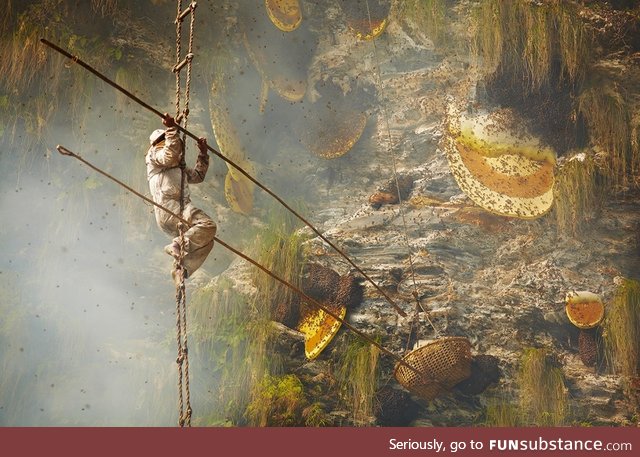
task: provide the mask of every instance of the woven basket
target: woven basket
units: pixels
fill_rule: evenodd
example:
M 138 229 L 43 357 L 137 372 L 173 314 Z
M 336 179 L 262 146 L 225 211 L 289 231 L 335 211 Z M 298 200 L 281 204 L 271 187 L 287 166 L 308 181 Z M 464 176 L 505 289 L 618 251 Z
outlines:
M 447 392 L 457 384 L 470 376 L 471 372 L 471 345 L 468 339 L 464 337 L 445 337 L 433 341 L 408 353 L 402 359 L 424 375 L 422 377 L 407 367 L 399 363 L 395 366 L 394 375 L 398 382 L 409 391 L 424 399 L 431 400 L 442 394 Z

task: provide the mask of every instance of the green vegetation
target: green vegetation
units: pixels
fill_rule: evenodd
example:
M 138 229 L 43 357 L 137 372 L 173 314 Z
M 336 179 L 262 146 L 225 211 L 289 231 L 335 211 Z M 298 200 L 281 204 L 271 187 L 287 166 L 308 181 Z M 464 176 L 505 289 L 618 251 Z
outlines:
M 560 426 L 565 424 L 568 414 L 568 399 L 564 384 L 564 375 L 555 358 L 548 348 L 527 348 L 522 352 L 519 369 L 515 379 L 516 383 L 514 387 L 518 392 L 518 398 L 514 401 L 510 392 L 505 392 L 503 396 L 489 400 L 486 407 L 484 425 L 495 427 L 532 426 Z
M 277 377 L 269 376 L 264 377 L 247 409 L 246 414 L 250 424 L 254 426 L 292 426 L 303 425 L 303 411 L 308 404 L 304 394 L 303 386 L 299 378 L 292 374 Z
M 486 408 L 484 425 L 491 427 L 514 427 L 522 425 L 521 418 L 521 413 L 517 405 L 512 401 L 506 398 L 495 398 L 488 401 Z
M 322 404 L 317 402 L 310 405 L 304 391 L 304 387 L 300 379 L 294 373 L 281 376 L 265 376 L 257 388 L 252 400 L 247 408 L 246 413 L 249 424 L 253 426 L 304 426 L 315 427 L 326 426 L 330 424 L 330 420 Z
M 304 419 L 305 426 L 312 427 L 319 427 L 331 425 L 331 421 L 325 410 L 324 406 L 321 403 L 317 402 L 312 404 L 303 410 L 302 415 Z
M 255 316 L 252 312 L 249 300 L 234 290 L 229 280 L 220 279 L 216 287 L 205 287 L 196 291 L 190 300 L 191 319 L 189 324 L 193 332 L 192 353 L 213 369 L 216 386 L 212 392 L 216 392 L 215 398 L 210 399 L 212 415 L 206 418 L 206 424 L 217 425 L 223 424 L 238 425 L 245 423 L 244 412 L 260 382 L 273 368 L 277 361 L 273 354 L 268 353 L 273 341 L 274 334 L 270 322 Z M 207 384 L 212 380 L 204 380 Z
M 296 230 L 300 225 L 299 221 L 292 215 L 281 208 L 275 208 L 269 211 L 270 219 L 257 236 L 254 250 L 257 261 L 278 276 L 299 288 L 302 269 L 304 264 L 304 256 L 301 247 L 306 237 Z M 265 309 L 262 315 L 266 318 L 272 318 L 276 307 L 283 304 L 289 307 L 294 306 L 298 298 L 294 292 L 262 271 L 256 270 L 253 279 L 257 292 L 255 302 L 257 307 L 261 307 Z
M 219 278 L 217 285 L 196 290 L 191 299 L 191 320 L 198 356 L 214 367 L 214 375 L 219 378 L 216 389 L 217 396 L 210 408 L 216 412 L 205 420 L 212 425 L 240 425 L 246 423 L 256 426 L 275 425 L 301 425 L 307 422 L 314 425 L 322 425 L 325 421 L 322 410 L 317 407 L 311 408 L 306 401 L 300 381 L 295 377 L 281 377 L 282 367 L 282 358 L 274 349 L 273 308 L 279 303 L 294 303 L 292 292 L 260 270 L 256 270 L 253 276 L 256 294 L 250 299 L 234 290 L 232 280 Z M 254 258 L 281 277 L 295 284 L 299 281 L 302 262 L 300 245 L 302 236 L 292 231 L 295 224 L 293 219 L 280 210 L 273 210 L 269 221 L 256 237 Z
M 401 3 L 399 14 L 406 20 L 413 24 L 419 31 L 424 33 L 435 43 L 440 43 L 445 36 L 447 30 L 446 15 L 446 4 L 445 0 L 408 0 Z
M 577 110 L 584 118 L 590 130 L 590 135 L 594 146 L 605 152 L 603 171 L 607 176 L 610 185 L 616 187 L 629 185 L 629 177 L 637 175 L 640 170 L 640 155 L 637 148 L 632 147 L 633 139 L 632 116 L 622 86 L 614 79 L 596 70 L 590 78 L 577 100 Z
M 336 369 L 336 378 L 338 382 L 341 397 L 353 414 L 353 420 L 355 424 L 370 425 L 374 419 L 373 415 L 375 396 L 378 387 L 379 369 L 379 349 L 357 336 L 348 335 L 339 352 L 339 358 Z
M 540 426 L 559 426 L 564 424 L 568 411 L 567 395 L 565 391 L 564 377 L 561 369 L 548 349 L 527 348 L 523 352 L 518 378 L 519 392 L 519 405 L 525 424 Z
M 608 360 L 613 370 L 624 378 L 625 388 L 632 404 L 636 401 L 632 391 L 632 385 L 640 375 L 640 282 L 624 278 L 618 287 L 611 307 L 607 311 L 607 317 L 605 318 L 603 336 Z
M 587 152 L 583 152 L 582 155 L 575 155 L 556 169 L 554 189 L 554 214 L 559 231 L 575 235 L 580 232 L 586 222 L 594 217 L 594 213 L 598 211 L 602 203 L 604 190 L 599 180 L 598 168 L 595 159 Z
M 507 71 L 517 78 L 523 78 L 527 83 L 525 87 L 532 91 L 536 91 L 549 82 L 553 61 L 557 59 L 561 62 L 562 74 L 569 82 L 576 82 L 581 80 L 591 60 L 591 40 L 574 6 L 567 2 L 553 1 L 534 6 L 529 1 L 517 0 L 506 2 L 499 0 L 487 0 L 480 3 L 474 11 L 474 48 L 484 74 L 491 75 L 498 70 Z
M 125 83 L 126 88 L 140 95 L 148 95 L 142 91 L 147 87 L 142 83 L 143 67 L 149 60 L 148 56 L 136 55 L 134 48 L 142 44 L 122 39 L 114 39 L 113 19 L 117 16 L 119 20 L 133 21 L 130 16 L 120 14 L 131 5 L 118 4 L 117 0 L 96 0 L 78 5 L 59 0 L 40 0 L 23 4 L 9 3 L 0 15 L 0 54 L 4 57 L 0 62 L 0 96 L 5 97 L 10 110 L 6 118 L 10 122 L 2 126 L 7 140 L 24 143 L 22 150 L 28 150 L 43 143 L 50 132 L 50 126 L 58 120 L 71 126 L 78 139 L 83 137 L 82 131 L 93 127 L 92 122 L 96 122 L 97 106 L 107 105 L 111 99 L 97 90 L 98 82 L 93 75 L 68 62 L 65 58 L 40 43 L 40 38 L 46 38 L 86 61 L 103 73 Z M 140 24 L 131 22 L 128 27 L 140 34 Z M 95 22 L 89 27 L 84 15 L 95 18 Z M 96 18 L 93 11 L 99 11 L 102 16 Z
M 102 16 L 106 16 L 116 12 L 118 7 L 118 0 L 91 0 L 91 5 L 94 11 L 99 12 Z

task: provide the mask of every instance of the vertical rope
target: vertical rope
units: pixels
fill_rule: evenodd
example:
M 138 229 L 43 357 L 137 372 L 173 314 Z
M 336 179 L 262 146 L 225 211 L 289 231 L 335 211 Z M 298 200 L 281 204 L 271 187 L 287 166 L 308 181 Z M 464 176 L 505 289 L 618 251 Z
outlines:
M 182 316 L 181 309 L 184 296 L 183 280 L 180 284 L 176 286 L 176 322 L 177 344 L 177 356 L 176 360 L 178 371 L 178 391 L 179 409 L 178 422 L 181 427 L 184 427 L 183 411 L 184 413 L 183 388 L 183 367 L 182 324 L 181 320 Z M 181 49 L 181 23 L 178 19 L 181 12 L 182 4 L 182 0 L 177 0 L 176 27 L 176 65 L 180 63 Z M 181 88 L 181 79 L 180 72 L 176 70 L 175 75 L 176 82 L 175 95 L 175 103 L 176 117 L 180 114 Z M 184 243 L 182 231 L 178 224 L 180 236 L 180 258 L 175 266 L 175 274 L 179 274 L 183 276 L 181 271 L 178 269 L 182 267 L 182 260 Z M 183 193 L 182 189 L 183 185 L 184 173 L 182 173 L 181 182 L 180 205 L 180 215 L 182 218 L 183 212 Z M 184 158 L 184 153 L 181 153 L 180 164 L 182 165 Z
M 181 278 L 182 299 L 181 308 L 182 315 L 181 319 L 182 329 L 182 344 L 184 359 L 184 369 L 185 383 L 184 383 L 186 403 L 186 409 L 184 413 L 184 422 L 186 426 L 191 426 L 191 420 L 192 410 L 190 402 L 189 365 L 188 351 L 187 328 L 186 293 L 183 274 Z M 195 16 L 195 4 L 190 4 L 190 23 L 187 56 L 187 72 L 185 86 L 183 117 L 184 127 L 186 130 L 188 123 L 190 95 L 190 90 L 192 74 L 192 64 Z M 186 133 L 183 133 L 181 169 L 182 167 L 181 188 L 181 212 L 184 211 L 184 194 L 186 143 Z M 183 261 L 185 250 L 184 232 L 185 227 L 180 228 L 181 245 L 180 266 L 184 274 Z
M 177 0 L 176 27 L 176 65 L 180 64 L 181 50 L 181 30 L 182 22 L 178 19 L 181 13 L 182 7 L 182 0 Z M 175 71 L 176 83 L 176 97 L 175 104 L 176 112 L 175 116 L 177 117 L 180 113 L 180 102 L 181 96 L 180 92 L 181 86 L 181 80 L 180 71 Z
M 382 105 L 382 111 L 385 122 L 389 146 L 388 147 L 391 153 L 394 178 L 399 201 L 399 210 L 403 224 L 404 238 L 407 247 L 411 276 L 414 290 L 412 294 L 416 301 L 416 308 L 415 319 L 417 323 L 418 314 L 420 309 L 424 312 L 427 320 L 438 337 L 438 332 L 431 320 L 428 313 L 424 308 L 420 300 L 415 274 L 412 251 L 410 246 L 407 226 L 404 208 L 404 203 L 401 195 L 397 171 L 397 161 L 395 149 L 392 145 L 393 141 L 391 135 L 389 118 L 387 108 L 386 97 L 383 92 L 383 83 L 375 38 L 371 40 L 373 46 L 376 65 L 376 74 L 380 88 L 384 101 Z M 369 4 L 369 0 L 366 0 L 366 5 L 369 25 L 370 29 L 373 29 Z
M 178 353 L 177 361 L 179 374 L 178 379 L 179 401 L 179 423 L 180 427 L 191 426 L 192 409 L 190 403 L 189 369 L 187 337 L 186 308 L 186 295 L 184 261 L 186 247 L 184 233 L 186 228 L 183 223 L 179 221 L 178 225 L 179 239 L 179 249 L 180 253 L 175 266 L 175 273 L 178 277 L 176 288 L 176 318 Z M 186 148 L 186 132 L 182 139 L 180 161 L 181 176 L 180 193 L 180 216 L 184 218 L 185 198 L 184 200 L 185 186 Z M 176 69 L 181 61 L 182 21 L 180 17 L 182 10 L 182 0 L 177 0 L 176 29 Z M 191 60 L 189 59 L 186 85 L 185 102 L 185 108 L 183 114 L 184 126 L 186 130 L 189 107 L 191 71 Z M 180 116 L 181 92 L 181 81 L 180 70 L 176 70 L 176 99 L 175 103 L 176 109 L 176 118 Z M 193 42 L 194 20 L 194 10 L 191 6 L 191 19 L 188 54 L 191 54 Z
M 180 288 L 182 292 L 181 308 L 182 312 L 181 322 L 183 327 L 182 331 L 184 364 L 184 373 L 185 381 L 184 385 L 185 393 L 186 407 L 183 418 L 184 424 L 189 427 L 191 426 L 191 420 L 192 410 L 190 402 L 189 364 L 187 337 L 187 327 L 186 304 L 186 293 L 184 281 L 184 277 L 183 275 L 181 282 Z
M 190 91 L 191 82 L 192 74 L 192 62 L 193 61 L 189 60 L 187 66 L 187 72 L 185 88 L 185 97 L 184 120 L 184 128 L 187 128 L 188 117 L 189 113 Z M 191 8 L 190 21 L 189 37 L 187 55 L 193 55 L 194 25 L 195 27 L 195 8 Z M 184 139 L 186 142 L 186 132 L 184 135 Z
M 181 330 L 182 332 L 181 315 L 181 305 L 184 294 L 182 287 L 177 287 L 176 292 L 176 317 L 177 339 L 177 356 L 176 360 L 178 371 L 178 383 L 179 423 L 181 427 L 184 425 L 183 418 L 184 405 L 183 400 L 183 380 L 182 363 L 183 359 L 182 342 L 182 337 Z

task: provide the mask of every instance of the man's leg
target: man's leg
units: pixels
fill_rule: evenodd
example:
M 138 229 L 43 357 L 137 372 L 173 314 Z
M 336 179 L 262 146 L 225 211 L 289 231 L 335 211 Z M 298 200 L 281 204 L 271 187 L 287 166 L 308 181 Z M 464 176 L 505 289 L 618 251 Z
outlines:
M 207 214 L 189 204 L 185 210 L 184 215 L 185 219 L 192 224 L 192 227 L 185 232 L 185 247 L 184 266 L 186 270 L 186 275 L 192 275 L 202 264 L 206 259 L 213 247 L 213 240 L 217 230 L 217 226 Z M 177 237 L 174 242 L 179 240 Z

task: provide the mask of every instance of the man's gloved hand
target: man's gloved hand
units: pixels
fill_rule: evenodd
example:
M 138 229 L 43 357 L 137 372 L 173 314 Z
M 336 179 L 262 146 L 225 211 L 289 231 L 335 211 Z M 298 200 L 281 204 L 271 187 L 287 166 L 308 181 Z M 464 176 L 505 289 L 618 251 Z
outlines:
M 200 154 L 198 155 L 208 157 L 207 141 L 206 138 L 202 137 L 200 138 L 197 141 Z
M 167 113 L 165 113 L 164 112 L 162 124 L 169 128 L 177 126 L 176 125 L 175 119 L 170 115 Z

